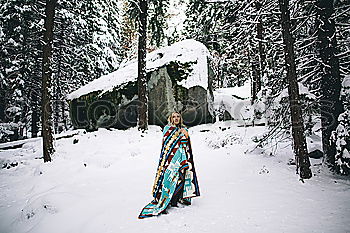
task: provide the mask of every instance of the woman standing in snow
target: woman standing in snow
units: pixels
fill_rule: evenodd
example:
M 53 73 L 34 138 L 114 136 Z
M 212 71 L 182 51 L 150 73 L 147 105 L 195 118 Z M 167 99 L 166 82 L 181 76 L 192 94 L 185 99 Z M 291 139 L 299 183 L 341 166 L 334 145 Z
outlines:
M 192 197 L 200 196 L 198 183 L 194 165 L 190 139 L 188 132 L 188 130 L 183 123 L 183 118 L 179 112 L 174 112 L 168 116 L 168 123 L 163 130 L 163 135 L 162 148 L 156 175 L 152 191 L 153 199 L 151 202 L 144 207 L 138 217 L 141 219 L 158 215 L 161 213 L 167 213 L 166 210 L 169 204 L 174 207 L 178 202 L 190 206 Z

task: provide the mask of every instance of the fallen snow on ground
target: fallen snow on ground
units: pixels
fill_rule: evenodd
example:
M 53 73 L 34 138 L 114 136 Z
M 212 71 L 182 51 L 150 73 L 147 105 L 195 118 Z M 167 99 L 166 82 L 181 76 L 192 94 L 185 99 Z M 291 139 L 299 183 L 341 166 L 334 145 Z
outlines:
M 169 214 L 145 219 L 137 219 L 138 215 L 143 207 L 152 200 L 151 192 L 161 147 L 161 128 L 157 126 L 150 126 L 150 130 L 142 137 L 135 127 L 125 131 L 100 129 L 94 132 L 83 134 L 84 130 L 74 131 L 80 133 L 70 138 L 63 138 L 55 141 L 56 153 L 51 163 L 42 163 L 41 141 L 31 141 L 25 144 L 23 148 L 0 151 L 0 163 L 19 162 L 18 166 L 0 169 L 0 233 L 15 233 L 29 232 L 38 233 L 49 233 L 144 232 L 229 232 L 308 233 L 312 232 L 337 233 L 349 232 L 350 200 L 350 182 L 344 178 L 332 175 L 319 165 L 320 160 L 311 160 L 314 176 L 303 183 L 299 181 L 295 171 L 295 166 L 286 165 L 292 156 L 290 147 L 278 148 L 276 155 L 272 156 L 257 150 L 252 151 L 254 144 L 251 140 L 252 136 L 263 133 L 265 127 L 238 127 L 234 120 L 196 126 L 189 129 L 201 196 L 194 198 L 191 206 L 170 207 Z

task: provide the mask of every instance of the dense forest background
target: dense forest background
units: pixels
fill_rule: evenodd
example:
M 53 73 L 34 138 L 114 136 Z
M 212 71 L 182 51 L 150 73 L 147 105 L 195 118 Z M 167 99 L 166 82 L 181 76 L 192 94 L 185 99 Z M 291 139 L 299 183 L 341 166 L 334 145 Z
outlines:
M 349 125 L 349 89 L 350 61 L 350 0 L 319 0 L 311 1 L 301 0 L 279 1 L 275 0 L 245 1 L 156 0 L 149 4 L 147 19 L 147 52 L 187 38 L 198 40 L 207 46 L 212 55 L 211 64 L 215 74 L 214 89 L 237 86 L 241 86 L 248 82 L 252 85 L 251 104 L 265 103 L 266 109 L 257 108 L 255 113 L 257 118 L 264 116 L 271 131 L 262 138 L 257 139 L 261 145 L 269 144 L 273 140 L 291 136 L 291 126 L 288 96 L 286 92 L 288 84 L 284 45 L 289 42 L 294 49 L 292 57 L 299 88 L 303 122 L 306 135 L 311 135 L 320 129 L 314 126 L 322 120 L 324 144 L 329 146 L 329 139 L 333 136 L 335 154 L 340 153 L 342 157 L 338 171 L 349 174 L 349 157 L 344 154 L 344 148 L 348 148 L 349 135 L 346 130 L 335 131 L 340 124 L 345 130 Z M 90 0 L 72 1 L 60 0 L 56 3 L 52 50 L 52 101 L 54 133 L 59 133 L 70 128 L 68 105 L 65 98 L 66 94 L 101 76 L 116 70 L 123 64 L 137 57 L 138 29 L 138 8 L 135 1 L 121 0 Z M 42 49 L 45 13 L 45 0 L 0 0 L 0 100 L 0 141 L 3 142 L 40 136 L 41 128 Z M 288 2 L 290 18 L 285 18 L 289 24 L 291 37 L 284 41 L 281 6 Z M 330 163 L 335 164 L 334 157 L 328 159 Z

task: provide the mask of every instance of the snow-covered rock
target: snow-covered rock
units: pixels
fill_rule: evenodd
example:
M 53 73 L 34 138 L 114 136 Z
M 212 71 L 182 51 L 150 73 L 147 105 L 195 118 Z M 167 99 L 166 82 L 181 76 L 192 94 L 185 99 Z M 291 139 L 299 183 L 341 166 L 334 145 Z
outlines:
M 146 59 L 147 73 L 148 108 L 149 116 L 149 124 L 163 125 L 167 123 L 167 118 L 170 113 L 176 110 L 182 112 L 185 124 L 190 126 L 208 122 L 213 122 L 213 114 L 212 107 L 213 97 L 211 87 L 211 83 L 213 78 L 213 74 L 208 63 L 210 54 L 205 46 L 201 42 L 190 39 L 175 43 L 172 45 L 159 49 L 148 54 Z M 76 128 L 84 128 L 111 127 L 123 129 L 137 125 L 138 106 L 141 104 L 138 100 L 137 65 L 137 60 L 133 60 L 114 72 L 93 81 L 73 92 L 67 96 L 69 101 L 72 121 Z M 104 120 L 100 120 L 101 116 Z
M 220 121 L 221 120 L 228 120 L 232 119 L 239 120 L 244 120 L 249 118 L 253 115 L 252 111 L 253 111 L 252 107 L 250 103 L 250 97 L 251 87 L 249 83 L 247 83 L 243 86 L 239 87 L 235 87 L 219 88 L 214 91 L 214 110 Z
M 193 63 L 192 67 L 192 71 L 187 78 L 179 82 L 179 84 L 188 89 L 194 86 L 200 86 L 207 90 L 208 86 L 208 71 L 207 58 L 209 55 L 208 49 L 201 43 L 192 39 L 188 39 L 173 44 L 173 45 L 159 49 L 147 54 L 146 59 L 146 65 L 147 73 L 151 72 L 171 62 L 177 62 L 182 64 L 187 63 Z M 101 91 L 100 95 L 107 91 L 111 91 L 114 88 L 131 81 L 137 81 L 137 60 L 132 60 L 121 67 L 117 70 L 109 74 L 103 76 L 74 91 L 67 95 L 67 99 L 71 100 L 95 91 Z

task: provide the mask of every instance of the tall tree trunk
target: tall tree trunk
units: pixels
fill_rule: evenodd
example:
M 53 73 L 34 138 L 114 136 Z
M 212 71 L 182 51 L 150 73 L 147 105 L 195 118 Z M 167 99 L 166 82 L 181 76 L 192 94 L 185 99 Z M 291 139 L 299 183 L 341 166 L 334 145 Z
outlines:
M 0 100 L 1 98 L 0 105 L 0 122 L 5 122 L 6 116 L 5 112 L 6 110 L 6 105 L 7 101 L 6 96 L 7 87 L 5 87 L 5 85 L 1 83 L 0 84 Z
M 139 0 L 140 7 L 139 18 L 139 27 L 138 50 L 138 97 L 140 104 L 138 114 L 139 114 L 138 119 L 138 124 L 139 130 L 146 130 L 148 127 L 148 99 L 146 86 L 147 86 L 146 60 L 146 40 L 147 24 L 146 26 L 147 20 L 147 0 Z
M 261 6 L 261 2 L 257 1 L 256 0 L 255 5 L 257 10 L 258 18 L 257 29 L 256 27 L 257 33 L 259 56 L 259 76 L 257 80 L 256 81 L 256 93 L 257 93 L 261 90 L 262 86 L 262 78 L 264 73 L 265 67 L 265 54 L 263 46 L 263 41 L 262 43 L 263 37 L 263 26 L 262 17 L 260 13 Z
M 36 138 L 38 135 L 38 131 L 39 131 L 38 127 L 39 119 L 39 107 L 38 94 L 34 88 L 31 91 L 31 108 L 32 112 L 31 127 L 31 136 L 32 138 Z
M 52 110 L 51 102 L 52 94 L 52 84 L 51 80 L 52 76 L 52 52 L 53 34 L 54 18 L 56 2 L 58 0 L 46 0 L 45 19 L 45 24 L 43 53 L 42 74 L 42 126 L 43 148 L 43 152 L 44 162 L 51 161 L 51 156 L 54 152 L 53 141 L 53 133 Z
M 65 106 L 66 99 L 64 102 L 62 99 L 61 104 L 61 118 L 63 122 L 63 129 L 64 131 L 68 130 L 67 125 L 67 117 L 66 119 L 65 114 L 66 106 L 65 108 L 66 104 Z
M 252 100 L 251 98 L 252 105 L 257 99 L 257 95 L 260 90 L 261 90 L 262 86 L 262 78 L 264 69 L 265 55 L 264 53 L 262 41 L 263 37 L 263 29 L 262 16 L 260 15 L 261 3 L 262 2 L 256 1 L 254 3 L 256 9 L 256 13 L 258 18 L 257 20 L 258 22 L 256 25 L 256 38 L 258 42 L 258 47 L 255 46 L 252 41 L 250 41 L 251 49 L 252 50 L 250 54 L 251 55 L 250 62 L 251 60 L 252 74 Z
M 330 145 L 329 141 L 331 133 L 337 126 L 337 120 L 340 113 L 344 111 L 343 106 L 340 100 L 340 96 L 341 84 L 339 66 L 339 61 L 337 56 L 335 56 L 337 47 L 335 23 L 332 15 L 334 12 L 333 1 L 325 0 L 318 0 L 316 3 L 316 8 L 317 16 L 316 20 L 317 38 L 317 45 L 318 55 L 321 59 L 320 67 L 321 73 L 321 91 L 320 106 L 321 114 L 322 136 L 322 144 L 325 157 L 324 162 L 333 167 L 334 167 L 336 150 L 335 146 Z
M 261 75 L 259 67 L 259 59 L 256 53 L 256 48 L 253 43 L 251 39 L 250 42 L 250 49 L 248 49 L 248 54 L 251 67 L 252 71 L 252 83 L 251 94 L 252 96 L 251 101 L 252 105 L 257 99 L 257 94 L 261 89 L 261 82 L 260 77 Z
M 310 167 L 310 163 L 307 151 L 306 141 L 304 133 L 304 130 L 302 114 L 299 98 L 299 90 L 296 73 L 296 69 L 294 57 L 293 39 L 290 32 L 290 19 L 289 4 L 289 0 L 279 0 L 279 5 L 281 13 L 282 34 L 283 38 L 284 50 L 285 64 L 287 72 L 288 90 L 290 107 L 292 128 L 292 134 L 294 142 L 294 152 L 296 157 L 297 171 L 300 169 L 300 178 L 307 179 L 312 177 L 312 173 Z

